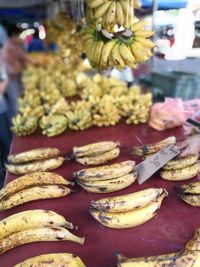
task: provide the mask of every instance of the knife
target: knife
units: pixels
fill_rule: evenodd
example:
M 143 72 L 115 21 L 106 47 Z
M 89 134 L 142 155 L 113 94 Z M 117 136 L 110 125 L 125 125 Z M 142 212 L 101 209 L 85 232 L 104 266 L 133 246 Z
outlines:
M 165 148 L 149 157 L 145 160 L 137 165 L 135 169 L 136 169 L 138 183 L 141 184 L 145 182 L 147 180 L 157 171 L 162 167 L 169 161 L 175 157 L 181 152 L 179 148 L 177 146 L 173 145 L 170 145 Z

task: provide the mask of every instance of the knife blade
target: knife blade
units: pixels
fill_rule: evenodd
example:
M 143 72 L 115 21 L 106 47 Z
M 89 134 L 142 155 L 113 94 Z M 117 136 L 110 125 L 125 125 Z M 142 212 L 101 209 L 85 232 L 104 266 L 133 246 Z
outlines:
M 175 157 L 181 152 L 177 146 L 173 145 L 170 145 L 160 151 L 149 157 L 142 162 L 137 165 L 135 169 L 136 169 L 137 175 L 137 179 L 139 184 L 141 184 L 147 180 L 157 171 L 162 167 L 169 161 Z

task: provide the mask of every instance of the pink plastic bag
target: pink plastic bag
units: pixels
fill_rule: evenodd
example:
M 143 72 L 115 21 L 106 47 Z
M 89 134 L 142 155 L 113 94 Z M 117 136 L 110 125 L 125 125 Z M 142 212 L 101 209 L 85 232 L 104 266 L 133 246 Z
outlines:
M 161 131 L 172 128 L 178 127 L 184 124 L 188 118 L 192 116 L 193 115 L 195 111 L 192 107 L 191 103 L 186 103 L 184 106 L 184 102 L 179 98 L 174 99 L 170 98 L 166 98 L 164 103 L 155 103 L 151 109 L 149 124 L 151 127 L 157 130 Z M 199 103 L 200 105 L 200 101 L 198 99 Z

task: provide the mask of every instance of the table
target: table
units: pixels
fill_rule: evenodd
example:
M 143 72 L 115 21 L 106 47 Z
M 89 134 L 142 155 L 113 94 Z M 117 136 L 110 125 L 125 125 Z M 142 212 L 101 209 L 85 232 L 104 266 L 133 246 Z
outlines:
M 41 200 L 19 206 L 7 211 L 0 213 L 0 219 L 24 210 L 35 209 L 50 209 L 59 213 L 79 227 L 75 234 L 86 237 L 84 246 L 67 241 L 61 242 L 39 242 L 24 245 L 11 250 L 0 256 L 0 267 L 10 267 L 30 257 L 44 253 L 63 252 L 73 253 L 79 256 L 88 267 L 116 267 L 116 253 L 117 251 L 127 256 L 135 257 L 160 254 L 172 252 L 182 249 L 186 241 L 191 238 L 196 227 L 200 225 L 200 216 L 199 209 L 188 205 L 178 198 L 175 189 L 175 183 L 162 180 L 156 173 L 152 178 L 140 186 L 136 182 L 128 188 L 115 193 L 105 194 L 97 194 L 87 193 L 77 186 L 77 192 L 63 198 L 47 200 Z M 182 128 L 160 132 L 150 129 L 146 124 L 134 126 L 125 124 L 122 122 L 113 127 L 103 128 L 93 128 L 80 132 L 66 132 L 65 134 L 52 138 L 48 138 L 42 135 L 38 132 L 30 136 L 24 137 L 14 137 L 11 152 L 15 153 L 38 147 L 53 146 L 58 148 L 64 153 L 71 151 L 72 147 L 103 140 L 107 140 L 120 141 L 122 147 L 120 156 L 113 162 L 131 159 L 140 160 L 130 154 L 130 147 L 138 144 L 140 138 L 145 144 L 157 141 L 174 134 L 180 140 L 183 136 L 183 132 Z M 119 230 L 111 229 L 104 227 L 91 217 L 88 211 L 90 201 L 105 197 L 129 193 L 140 190 L 145 189 L 151 187 L 165 187 L 169 193 L 169 197 L 164 200 L 160 210 L 154 218 L 142 225 L 135 228 Z M 84 168 L 81 164 L 74 162 L 65 162 L 61 167 L 55 170 L 56 173 L 62 175 L 68 179 L 72 179 L 72 171 Z M 6 183 L 16 178 L 15 175 L 7 174 Z M 183 183 L 188 183 L 192 180 L 190 180 Z M 193 178 L 194 181 L 199 178 Z

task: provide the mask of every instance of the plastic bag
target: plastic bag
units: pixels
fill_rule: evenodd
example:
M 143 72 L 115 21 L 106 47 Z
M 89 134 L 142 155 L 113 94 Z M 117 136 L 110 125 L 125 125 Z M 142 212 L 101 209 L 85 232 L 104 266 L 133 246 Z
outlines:
M 179 98 L 174 99 L 170 98 L 166 98 L 164 103 L 158 103 L 154 104 L 152 108 L 151 108 L 149 124 L 151 127 L 157 130 L 161 131 L 181 126 L 185 123 L 187 119 L 193 115 L 195 111 L 192 107 L 191 103 L 186 103 L 184 106 L 184 102 Z

